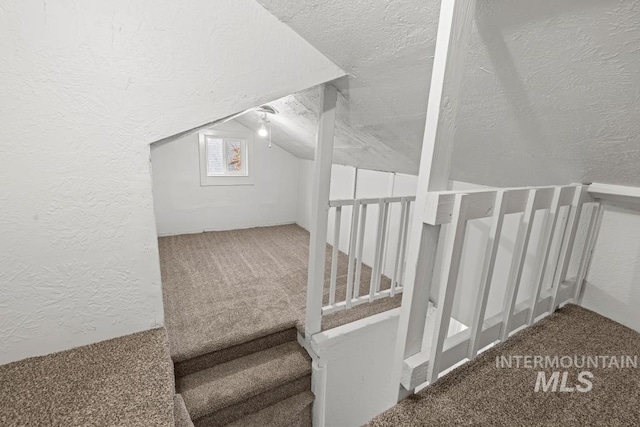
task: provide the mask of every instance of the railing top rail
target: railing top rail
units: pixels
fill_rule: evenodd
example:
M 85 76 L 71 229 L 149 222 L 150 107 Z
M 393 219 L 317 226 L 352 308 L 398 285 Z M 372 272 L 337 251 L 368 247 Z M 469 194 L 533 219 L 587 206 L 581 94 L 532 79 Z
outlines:
M 330 200 L 329 205 L 330 207 L 349 206 L 353 205 L 357 202 L 362 205 L 370 204 L 387 203 L 399 203 L 405 200 L 410 202 L 415 201 L 416 197 L 414 196 L 393 196 L 395 197 L 372 198 L 350 199 L 346 199 Z
M 424 214 L 424 222 L 433 225 L 449 223 L 453 215 L 455 198 L 460 195 L 466 199 L 469 205 L 467 215 L 467 219 L 485 218 L 491 216 L 495 205 L 496 195 L 502 193 L 506 195 L 506 214 L 524 212 L 527 201 L 531 192 L 536 194 L 534 201 L 534 210 L 550 208 L 553 193 L 559 190 L 559 207 L 572 205 L 575 193 L 585 186 L 581 184 L 569 184 L 571 185 L 532 187 L 502 188 L 471 190 L 428 192 Z
M 588 186 L 588 193 L 594 198 L 610 202 L 628 204 L 632 208 L 638 209 L 640 206 L 640 187 L 633 187 L 598 183 L 594 183 Z
M 507 192 L 517 190 L 531 190 L 554 189 L 560 187 L 574 187 L 584 185 L 579 183 L 573 183 L 571 184 L 556 185 L 538 186 L 531 186 L 509 187 L 490 187 L 466 189 L 455 190 L 451 190 L 435 191 L 429 192 L 429 194 L 444 195 L 469 194 L 503 191 Z

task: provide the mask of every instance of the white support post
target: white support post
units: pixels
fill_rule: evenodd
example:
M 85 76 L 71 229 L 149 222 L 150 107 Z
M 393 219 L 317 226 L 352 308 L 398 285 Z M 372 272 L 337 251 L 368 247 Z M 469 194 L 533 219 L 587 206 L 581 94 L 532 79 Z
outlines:
M 329 201 L 330 182 L 334 137 L 337 96 L 337 91 L 335 87 L 329 84 L 325 84 L 322 89 L 321 100 L 322 108 L 319 119 L 314 162 L 314 170 L 312 186 L 312 196 L 309 256 L 308 277 L 306 307 L 305 334 L 307 340 L 311 339 L 312 335 L 321 331 L 322 307 L 324 280 Z
M 392 379 L 395 383 L 400 384 L 401 370 L 405 359 L 422 351 L 422 344 L 440 227 L 424 225 L 422 213 L 426 203 L 427 191 L 447 190 L 455 132 L 455 124 L 475 6 L 475 0 L 442 0 L 441 5 L 423 141 L 415 207 L 409 236 L 406 267 L 401 313 L 399 323 Z M 412 392 L 401 388 L 399 398 L 402 399 Z

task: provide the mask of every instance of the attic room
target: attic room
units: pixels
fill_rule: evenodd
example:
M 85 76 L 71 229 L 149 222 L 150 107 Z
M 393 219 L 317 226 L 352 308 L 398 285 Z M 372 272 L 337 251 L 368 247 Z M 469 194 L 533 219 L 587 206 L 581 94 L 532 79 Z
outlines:
M 639 425 L 640 229 L 640 1 L 381 1 L 377 2 L 252 0 L 176 2 L 0 1 L 0 101 L 3 136 L 0 143 L 0 417 L 2 426 L 232 426 Z

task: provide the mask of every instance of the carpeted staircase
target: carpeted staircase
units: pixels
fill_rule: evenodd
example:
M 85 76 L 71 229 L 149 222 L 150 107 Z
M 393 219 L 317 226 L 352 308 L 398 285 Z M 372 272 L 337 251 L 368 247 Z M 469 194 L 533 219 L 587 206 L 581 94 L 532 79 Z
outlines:
M 196 427 L 223 426 L 305 427 L 311 425 L 311 407 L 314 397 L 311 391 L 311 361 L 305 350 L 297 343 L 297 329 L 290 328 L 269 335 L 180 362 L 175 364 L 176 390 L 184 401 L 184 405 Z
M 311 360 L 297 342 L 297 331 L 304 331 L 309 233 L 297 225 L 278 226 L 164 237 L 159 239 L 165 315 L 176 379 L 176 392 L 180 394 L 196 427 L 229 425 L 290 426 L 306 426 L 311 424 Z M 400 306 L 401 298 L 399 294 L 392 298 L 384 298 L 324 317 L 321 327 L 325 330 Z M 345 298 L 349 258 L 341 252 L 338 259 L 337 298 Z M 367 295 L 371 277 L 371 268 L 363 264 L 360 292 Z M 332 248 L 327 246 L 325 302 L 328 298 Z M 381 289 L 388 289 L 391 280 L 383 276 Z

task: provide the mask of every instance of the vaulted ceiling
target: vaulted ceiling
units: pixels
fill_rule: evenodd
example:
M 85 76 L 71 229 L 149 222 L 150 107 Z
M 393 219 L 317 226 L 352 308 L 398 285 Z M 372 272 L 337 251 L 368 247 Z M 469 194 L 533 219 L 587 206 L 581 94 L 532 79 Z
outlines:
M 596 181 L 640 186 L 640 15 L 640 1 L 596 0 L 543 0 L 535 2 L 524 0 L 478 0 L 465 72 L 452 172 L 453 179 L 493 185 L 522 185 Z M 415 173 L 418 167 L 439 10 L 438 1 L 406 0 L 369 1 L 361 0 L 302 0 L 295 2 L 280 0 L 258 0 L 265 8 L 347 72 L 350 76 L 335 82 L 343 97 L 339 104 L 335 158 L 337 162 L 375 169 Z M 319 91 L 315 88 L 272 103 L 281 113 L 274 121 L 274 140 L 301 157 L 312 158 Z M 239 119 L 249 125 L 256 117 Z

